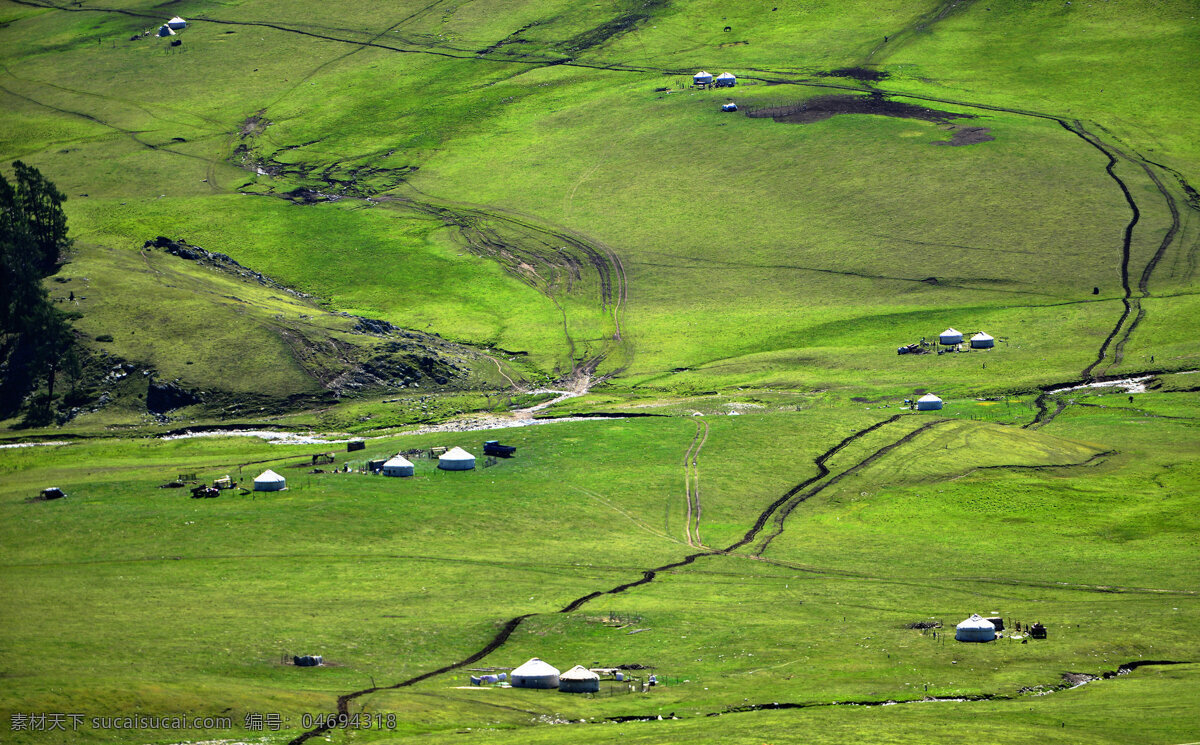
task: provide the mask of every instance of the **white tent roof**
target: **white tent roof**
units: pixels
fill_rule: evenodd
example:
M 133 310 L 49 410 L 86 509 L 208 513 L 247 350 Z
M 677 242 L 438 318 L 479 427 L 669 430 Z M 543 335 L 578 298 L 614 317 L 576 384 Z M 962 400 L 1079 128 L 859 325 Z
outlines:
M 473 460 L 474 456 L 468 452 L 461 448 L 456 446 L 449 451 L 439 457 L 439 460 L 446 460 L 450 461 L 463 460 Z
M 561 674 L 560 680 L 599 680 L 599 675 L 580 665 L 576 666 Z
M 697 72 L 693 77 L 711 77 L 711 74 L 707 72 L 702 70 L 702 71 Z
M 953 335 L 960 335 L 961 337 L 961 333 L 955 329 L 951 327 L 942 332 L 940 336 Z
M 183 24 L 187 22 L 179 16 L 175 16 L 168 21 L 168 25 Z
M 971 337 L 972 341 L 978 340 L 982 341 L 991 340 L 995 340 L 992 336 L 984 332 L 980 332 Z
M 989 629 L 994 630 L 995 626 L 991 622 L 976 614 L 973 615 L 956 626 L 957 629 Z
M 921 397 L 918 401 L 921 402 L 938 402 L 943 401 L 939 397 L 933 394 L 927 394 Z
M 734 75 L 728 72 L 724 72 L 716 77 L 718 79 L 734 79 L 735 77 Z
M 513 676 L 537 677 L 542 676 L 559 675 L 559 670 L 551 665 L 538 658 L 532 658 L 525 663 L 512 671 Z
M 254 483 L 281 483 L 285 482 L 285 478 L 272 470 L 268 469 L 254 479 Z
M 412 467 L 413 463 L 402 456 L 396 455 L 384 462 L 384 468 L 393 467 Z

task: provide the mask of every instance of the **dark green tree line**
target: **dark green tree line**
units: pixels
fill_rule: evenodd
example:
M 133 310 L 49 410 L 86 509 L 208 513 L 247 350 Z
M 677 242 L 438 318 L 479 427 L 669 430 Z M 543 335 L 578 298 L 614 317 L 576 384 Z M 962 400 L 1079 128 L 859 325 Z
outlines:
M 70 246 L 65 215 L 62 208 L 65 196 L 36 169 L 18 161 L 13 164 L 15 185 L 0 173 L 0 417 L 11 417 L 29 400 L 29 421 L 47 421 L 53 410 L 55 383 L 60 373 L 73 370 L 77 365 L 74 335 L 70 323 L 74 315 L 56 308 L 42 284 L 43 279 L 53 273 L 63 252 Z

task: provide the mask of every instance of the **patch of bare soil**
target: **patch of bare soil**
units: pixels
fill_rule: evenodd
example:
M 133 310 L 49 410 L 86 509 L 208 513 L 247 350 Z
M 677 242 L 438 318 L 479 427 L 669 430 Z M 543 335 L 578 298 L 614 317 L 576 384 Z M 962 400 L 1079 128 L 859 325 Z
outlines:
M 848 67 L 817 73 L 817 77 L 838 77 L 854 79 L 864 82 L 876 82 L 884 80 L 888 77 L 888 73 L 883 71 L 873 70 L 860 67 Z
M 991 137 L 989 128 L 983 127 L 958 127 L 953 132 L 950 140 L 944 141 L 936 141 L 931 144 L 938 145 L 961 146 L 982 143 L 996 139 L 992 136 Z
M 808 123 L 826 120 L 838 114 L 869 114 L 914 119 L 938 123 L 949 123 L 951 119 L 974 118 L 973 115 L 952 113 L 892 100 L 881 94 L 861 95 L 845 94 L 820 96 L 796 103 L 765 107 L 748 111 L 746 115 L 752 118 L 771 118 L 778 122 L 793 123 Z

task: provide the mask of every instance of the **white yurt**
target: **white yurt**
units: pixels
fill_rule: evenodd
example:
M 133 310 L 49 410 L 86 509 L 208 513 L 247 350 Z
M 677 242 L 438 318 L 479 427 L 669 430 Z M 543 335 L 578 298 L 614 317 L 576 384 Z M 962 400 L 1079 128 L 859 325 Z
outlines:
M 994 347 L 994 337 L 984 332 L 979 332 L 971 337 L 970 342 L 970 348 L 990 348 Z
M 698 85 L 707 85 L 713 83 L 713 76 L 709 73 L 705 71 L 699 71 L 693 77 L 694 83 Z
M 468 452 L 459 447 L 455 447 L 439 457 L 438 469 L 447 470 L 470 470 L 475 468 L 475 457 Z
M 939 336 L 939 342 L 944 345 L 952 345 L 959 344 L 963 341 L 963 337 L 962 333 L 956 330 L 951 327 L 942 332 Z
M 401 477 L 414 475 L 414 463 L 399 455 L 397 455 L 384 462 L 381 473 L 385 476 Z
M 724 72 L 715 78 L 715 83 L 716 87 L 733 87 L 736 83 L 736 76 L 728 72 Z
M 938 410 L 943 409 L 943 400 L 934 394 L 927 394 L 917 400 L 917 411 Z
M 258 476 L 254 478 L 254 491 L 276 491 L 286 489 L 286 479 L 272 470 L 268 469 Z
M 996 629 L 992 623 L 977 614 L 973 615 L 957 625 L 955 637 L 956 641 L 975 642 L 984 642 L 996 640 Z
M 163 24 L 159 29 L 156 35 L 159 37 L 166 37 L 175 35 L 175 31 L 168 26 L 169 25 Z
M 538 658 L 531 658 L 527 662 L 513 670 L 511 674 L 511 686 L 518 688 L 553 689 L 559 686 L 559 670 Z
M 558 688 L 560 692 L 577 693 L 591 693 L 599 691 L 599 676 L 581 665 L 577 665 L 560 675 Z
M 174 30 L 179 30 L 184 28 L 187 26 L 187 22 L 179 16 L 175 16 L 166 23 L 168 27 Z

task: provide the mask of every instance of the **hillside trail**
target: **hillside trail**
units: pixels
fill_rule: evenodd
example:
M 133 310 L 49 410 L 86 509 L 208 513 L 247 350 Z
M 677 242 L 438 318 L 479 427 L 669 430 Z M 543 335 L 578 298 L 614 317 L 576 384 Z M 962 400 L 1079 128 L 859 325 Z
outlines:
M 893 92 L 867 82 L 853 85 L 824 82 L 809 78 L 796 78 L 792 72 L 755 69 L 756 74 L 746 73 L 744 79 L 775 85 L 794 85 L 847 91 L 857 93 L 873 92 L 890 97 L 943 103 L 1054 121 L 1108 156 L 1129 161 L 1145 172 L 1172 212 L 1173 223 L 1164 236 L 1158 250 L 1141 271 L 1139 289 L 1142 297 L 1150 296 L 1149 282 L 1156 268 L 1175 240 L 1178 232 L 1178 203 L 1158 172 L 1169 173 L 1187 195 L 1186 205 L 1200 212 L 1200 196 L 1179 172 L 1146 159 L 1132 149 L 1119 149 L 1084 127 L 1080 120 L 1042 112 L 937 96 Z M 497 64 L 521 64 L 536 67 L 555 65 L 620 72 L 680 75 L 688 70 L 621 63 L 585 62 L 572 58 L 540 58 L 464 51 L 448 47 L 443 51 L 436 44 L 410 48 L 381 43 L 379 31 L 359 31 L 361 38 L 345 38 L 334 35 L 336 29 L 307 30 L 316 26 L 294 28 L 277 23 L 256 21 L 233 21 L 197 15 L 196 22 L 265 27 L 327 41 L 349 44 L 358 49 L 367 47 L 407 54 L 425 54 Z M 1127 283 L 1131 273 L 1127 257 L 1127 246 L 1123 246 L 1121 266 L 1124 293 L 1122 313 L 1097 354 L 1097 359 L 1084 370 L 1083 377 L 1091 378 L 1102 365 L 1105 374 L 1122 362 L 1126 343 L 1145 317 L 1145 311 Z M 862 64 L 876 65 L 890 47 L 906 43 L 955 11 L 967 9 L 970 0 L 942 0 L 936 7 L 878 45 L 868 53 Z M 70 12 L 118 13 L 157 20 L 157 16 L 125 9 L 101 7 L 74 7 L 30 0 L 13 0 L 19 4 Z M 1113 171 L 1110 161 L 1107 171 L 1128 196 L 1131 210 L 1137 210 L 1136 201 Z M 613 340 L 622 341 L 618 309 L 614 311 L 615 332 Z M 574 342 L 564 323 L 565 338 L 574 360 Z M 575 362 L 574 366 L 585 365 L 599 355 L 593 354 Z M 611 263 L 624 275 L 618 260 Z M 91 118 L 79 112 L 68 112 Z M 1111 139 L 1117 139 L 1105 130 Z
M 752 542 L 775 511 L 799 490 L 823 478 L 829 473 L 824 463 L 848 444 L 899 419 L 899 414 L 851 434 L 813 460 L 818 472 L 816 476 L 806 480 L 766 507 L 742 539 L 724 549 L 706 549 L 689 554 L 678 560 L 641 571 L 642 577 L 604 590 L 597 590 L 577 598 L 554 613 L 560 614 L 572 613 L 588 603 L 603 596 L 619 594 L 654 581 L 659 574 L 690 565 L 701 557 L 726 554 Z M 499 631 L 479 650 L 464 658 L 428 672 L 413 676 L 392 685 L 365 688 L 338 697 L 335 714 L 348 717 L 351 702 L 375 692 L 404 688 L 444 673 L 472 664 L 500 648 L 524 621 L 539 614 L 527 613 L 512 618 L 503 623 Z M 330 720 L 293 738 L 288 745 L 300 745 L 315 737 L 322 736 L 333 728 L 334 720 Z
M 852 443 L 899 421 L 903 415 L 895 415 L 851 433 L 813 459 L 817 473 L 797 485 L 765 507 L 742 539 L 722 549 L 707 548 L 687 555 L 678 560 L 641 571 L 642 578 L 580 596 L 553 613 L 558 614 L 572 613 L 594 600 L 605 596 L 619 594 L 653 582 L 660 574 L 688 566 L 703 557 L 722 556 L 760 561 L 797 571 L 903 583 L 895 578 L 868 578 L 850 573 L 806 567 L 760 556 L 765 546 L 752 553 L 734 553 L 739 549 L 754 543 L 767 524 L 782 508 L 786 510 L 776 522 L 777 528 L 767 540 L 766 545 L 782 531 L 782 522 L 797 505 L 848 476 L 864 469 L 885 455 L 907 444 L 925 432 L 955 420 L 935 419 L 891 440 L 816 488 L 804 491 L 829 475 L 828 461 Z M 387 686 L 374 686 L 338 696 L 335 714 L 344 717 L 349 716 L 349 703 L 375 692 L 404 688 L 476 662 L 501 648 L 523 622 L 544 613 L 531 612 L 511 618 L 501 624 L 497 633 L 479 650 L 457 661 Z M 1000 578 L 956 578 L 941 578 L 947 581 L 977 581 L 1093 592 L 1134 592 L 1175 593 L 1169 590 L 1045 582 L 1038 583 Z M 289 745 L 299 745 L 333 729 L 333 720 L 292 738 Z M 642 529 L 674 541 L 668 533 L 660 533 L 622 511 Z M 688 453 L 695 457 L 699 440 L 694 438 Z M 1096 455 L 1081 464 L 1061 464 L 1054 467 L 1071 467 L 1090 463 Z M 609 508 L 614 506 L 601 499 Z
M 686 508 L 685 523 L 686 542 L 688 546 L 704 548 L 700 533 L 701 506 L 700 499 L 700 484 L 698 462 L 699 455 L 707 440 L 709 433 L 709 424 L 704 420 L 699 418 L 696 422 L 696 432 L 690 443 L 683 460 L 685 488 L 685 504 Z

